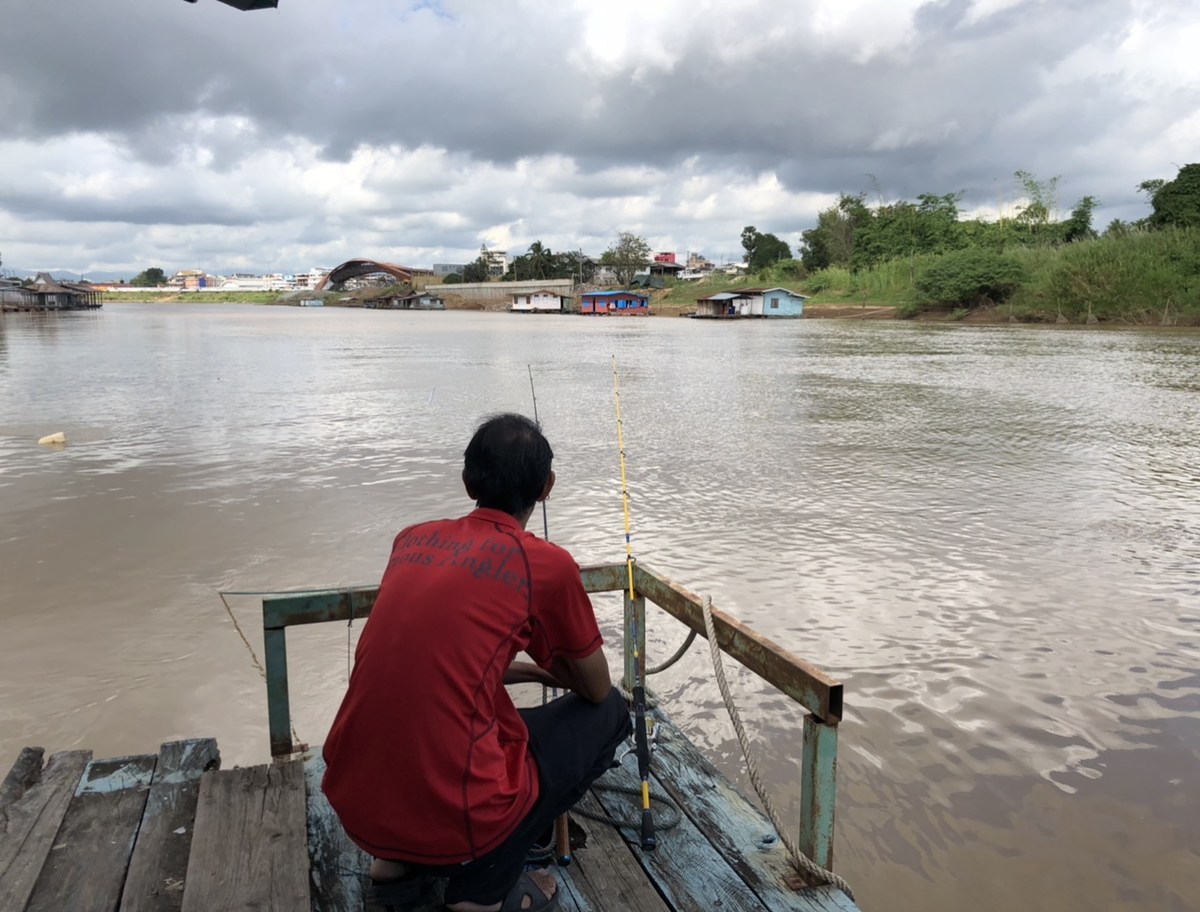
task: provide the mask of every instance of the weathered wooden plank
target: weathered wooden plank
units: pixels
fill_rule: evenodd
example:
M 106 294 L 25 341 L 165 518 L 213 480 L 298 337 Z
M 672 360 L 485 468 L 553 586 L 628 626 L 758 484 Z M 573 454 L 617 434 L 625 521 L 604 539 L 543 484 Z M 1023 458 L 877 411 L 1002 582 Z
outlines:
M 326 766 L 318 748 L 304 763 L 307 800 L 307 835 L 312 912 L 350 912 L 362 909 L 365 890 L 370 880 L 370 857 L 349 839 L 321 788 Z
M 769 819 L 743 796 L 734 786 L 673 724 L 661 709 L 654 710 L 658 730 L 658 749 L 653 756 L 652 769 L 657 783 L 675 802 L 760 900 L 765 908 L 785 910 L 831 910 L 844 908 L 830 903 L 826 893 L 803 889 L 803 881 L 792 864 Z M 855 908 L 840 891 L 832 891 L 847 902 L 850 909 Z M 669 840 L 672 834 L 668 833 L 661 838 Z
M 832 886 L 824 886 L 806 888 L 799 892 L 812 904 L 814 909 L 824 912 L 861 912 L 856 904 L 842 891 Z
M 574 816 L 588 833 L 587 847 L 575 853 L 572 864 L 567 868 L 572 888 L 597 912 L 670 912 L 670 908 L 647 878 L 640 864 L 614 826 L 582 815 Z M 599 801 L 590 793 L 579 802 L 578 810 L 590 814 L 605 814 Z
M 564 912 L 605 912 L 602 908 L 593 907 L 575 879 L 579 874 L 578 868 L 573 864 L 565 868 L 553 866 L 548 870 L 555 871 L 558 884 L 557 890 L 560 902 L 559 907 Z
M 3 809 L 23 795 L 40 777 L 43 765 L 44 749 L 39 747 L 25 747 L 0 786 L 0 809 Z
M 640 786 L 640 780 L 625 767 L 610 770 L 592 790 L 609 815 L 631 822 L 619 831 L 635 857 L 671 906 L 681 910 L 720 908 L 724 912 L 760 912 L 764 908 L 758 897 L 745 885 L 737 873 L 688 817 L 683 816 L 678 826 L 661 834 L 654 851 L 641 851 L 638 832 L 632 826 L 632 819 L 640 815 L 640 804 L 631 796 L 605 791 L 604 785 L 630 788 Z
M 29 769 L 30 756 L 24 752 L 4 784 L 5 803 L 0 804 L 0 910 L 23 910 L 31 896 L 38 877 L 55 842 L 55 837 L 78 784 L 91 756 L 87 751 L 60 752 L 52 755 L 44 770 L 40 767 L 41 749 L 31 749 L 37 752 L 39 762 L 36 770 Z
M 27 907 L 28 912 L 59 912 L 64 908 L 76 912 L 112 912 L 119 903 L 132 848 L 156 764 L 156 755 L 142 755 L 90 762 L 85 770 L 60 826 L 52 850 L 39 875 Z
M 201 777 L 204 772 L 219 767 L 220 755 L 215 739 L 198 739 L 165 743 L 161 747 L 130 862 L 120 905 L 121 912 L 177 912 L 181 907 Z
M 293 912 L 310 907 L 306 838 L 304 764 L 287 762 L 231 770 L 207 772 L 202 778 L 182 908 L 186 912 L 247 908 Z

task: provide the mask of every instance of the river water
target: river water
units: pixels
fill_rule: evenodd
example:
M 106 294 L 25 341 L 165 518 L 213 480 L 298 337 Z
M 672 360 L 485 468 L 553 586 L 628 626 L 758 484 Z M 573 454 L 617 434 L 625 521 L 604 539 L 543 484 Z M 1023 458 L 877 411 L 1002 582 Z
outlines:
M 216 735 L 227 767 L 268 757 L 263 681 L 216 593 L 376 583 L 395 532 L 406 522 L 469 510 L 458 479 L 465 440 L 483 414 L 530 408 L 530 366 L 559 481 L 549 504 L 549 534 L 584 563 L 623 560 L 624 547 L 610 355 L 620 367 L 636 556 L 845 682 L 847 713 L 840 735 L 837 864 L 867 910 L 1200 909 L 1200 334 L 811 321 L 727 323 L 255 307 L 108 304 L 100 313 L 4 316 L 0 334 L 0 765 L 6 770 L 23 745 L 94 749 L 98 755 L 154 751 L 164 739 Z M 295 725 L 302 739 L 319 744 L 346 683 L 348 649 L 359 629 L 330 623 L 289 635 Z M 730 680 L 782 813 L 796 821 L 801 717 L 789 700 L 733 666 Z M 733 776 L 742 766 L 704 648 L 697 648 L 654 683 L 678 721 Z M 661 660 L 683 637 L 679 624 L 651 608 L 649 660 Z M 619 663 L 619 598 L 595 600 L 614 664 Z M 255 597 L 231 597 L 232 614 L 261 654 Z M 65 431 L 66 449 L 38 447 L 37 438 Z

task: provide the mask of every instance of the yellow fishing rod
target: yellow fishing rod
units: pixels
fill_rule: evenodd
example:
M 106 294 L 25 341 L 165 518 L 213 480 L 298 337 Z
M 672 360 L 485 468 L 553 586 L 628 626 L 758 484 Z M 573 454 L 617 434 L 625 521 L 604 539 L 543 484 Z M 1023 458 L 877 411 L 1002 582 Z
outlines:
M 633 700 L 635 742 L 642 796 L 641 847 L 645 850 L 653 849 L 657 844 L 650 804 L 649 774 L 650 754 L 645 705 L 645 659 L 639 644 L 641 636 L 638 614 L 635 608 L 630 609 L 629 643 L 633 653 L 633 680 L 631 688 Z M 620 476 L 624 515 L 628 596 L 632 605 L 635 593 L 631 539 L 631 525 L 619 383 L 615 355 L 612 359 L 615 405 L 620 463 Z

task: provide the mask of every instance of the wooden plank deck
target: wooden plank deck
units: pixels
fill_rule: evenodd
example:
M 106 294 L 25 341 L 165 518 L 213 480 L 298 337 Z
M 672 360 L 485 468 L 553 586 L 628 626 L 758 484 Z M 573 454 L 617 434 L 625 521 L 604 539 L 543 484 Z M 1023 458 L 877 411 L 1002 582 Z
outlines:
M 324 768 L 318 750 L 294 760 L 221 772 L 216 744 L 210 739 L 163 744 L 159 754 L 92 762 L 87 752 L 56 753 L 43 768 L 43 751 L 27 747 L 0 788 L 0 909 L 15 912 L 55 909 L 158 912 L 228 909 L 349 912 L 363 909 L 370 859 L 347 839 L 319 787 Z M 768 821 L 661 715 L 653 789 L 671 798 L 681 809 L 679 825 L 661 831 L 657 850 L 642 852 L 635 831 L 611 821 L 639 818 L 639 799 L 614 790 L 638 784 L 631 768 L 617 768 L 604 776 L 574 815 L 587 837 L 570 866 L 556 869 L 564 912 L 680 912 L 703 909 L 793 912 L 857 912 L 855 905 L 839 890 L 801 885 Z M 584 813 L 611 818 L 605 823 Z

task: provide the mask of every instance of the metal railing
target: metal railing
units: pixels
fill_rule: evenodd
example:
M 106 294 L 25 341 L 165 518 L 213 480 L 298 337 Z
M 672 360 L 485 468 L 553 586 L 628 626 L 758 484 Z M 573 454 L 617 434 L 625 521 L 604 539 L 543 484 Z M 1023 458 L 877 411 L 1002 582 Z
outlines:
M 843 714 L 843 685 L 723 612 L 711 608 L 718 645 L 723 652 L 783 692 L 806 710 L 803 728 L 799 849 L 820 866 L 832 870 L 836 796 L 837 728 Z M 271 755 L 277 758 L 294 753 L 288 685 L 286 630 L 288 626 L 366 618 L 374 605 L 378 586 L 287 594 L 263 598 L 264 643 Z M 631 631 L 637 631 L 639 655 L 645 655 L 645 603 L 647 599 L 703 637 L 705 633 L 702 604 L 697 596 L 641 563 L 634 563 L 634 598 L 630 599 L 626 563 L 582 567 L 582 579 L 587 592 L 624 592 L 624 671 L 627 682 L 634 679 Z

